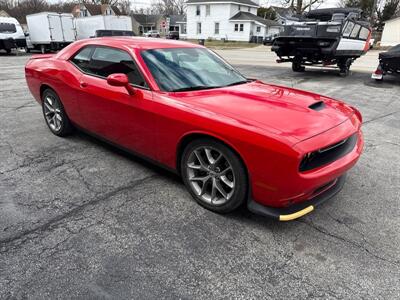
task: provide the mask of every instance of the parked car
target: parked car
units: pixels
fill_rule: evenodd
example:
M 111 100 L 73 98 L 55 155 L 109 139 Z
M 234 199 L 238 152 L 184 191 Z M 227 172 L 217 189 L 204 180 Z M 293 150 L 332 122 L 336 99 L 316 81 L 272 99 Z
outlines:
M 266 45 L 272 45 L 274 41 L 278 36 L 278 34 L 273 34 L 275 35 L 270 35 L 265 37 L 263 40 L 263 44 Z
M 96 30 L 95 35 L 95 37 L 99 37 L 114 36 L 135 36 L 134 32 L 133 31 L 123 30 Z
M 160 36 L 160 32 L 156 30 L 151 30 L 143 34 L 143 36 L 148 37 L 152 37 L 159 38 Z
M 218 213 L 229 213 L 245 203 L 252 212 L 284 221 L 292 220 L 313 211 L 315 206 L 326 201 L 341 190 L 345 180 L 345 174 L 357 161 L 363 149 L 362 118 L 358 110 L 342 102 L 316 94 L 247 79 L 215 53 L 202 46 L 186 42 L 129 37 L 125 38 L 100 38 L 78 41 L 54 55 L 33 56 L 27 63 L 25 69 L 27 84 L 36 101 L 42 105 L 44 119 L 51 132 L 58 136 L 68 136 L 75 126 L 124 149 L 137 154 L 179 174 L 193 198 L 204 207 Z
M 15 18 L 7 17 L 0 17 L 0 50 L 4 50 L 9 53 L 14 49 L 26 46 L 26 41 L 25 36 L 20 24 Z
M 72 14 L 48 12 L 39 13 L 28 15 L 26 17 L 29 34 L 27 37 L 27 44 L 26 51 L 29 52 L 32 50 L 39 50 L 43 53 L 50 51 L 58 51 L 76 40 L 74 23 Z
M 383 80 L 383 76 L 388 74 L 391 75 L 399 75 L 400 73 L 400 44 L 397 45 L 389 49 L 388 51 L 379 53 L 379 63 L 377 68 L 373 74 L 372 73 L 372 78 L 378 81 L 382 81 Z
M 167 35 L 167 39 L 170 39 L 179 40 L 179 31 L 170 31 Z

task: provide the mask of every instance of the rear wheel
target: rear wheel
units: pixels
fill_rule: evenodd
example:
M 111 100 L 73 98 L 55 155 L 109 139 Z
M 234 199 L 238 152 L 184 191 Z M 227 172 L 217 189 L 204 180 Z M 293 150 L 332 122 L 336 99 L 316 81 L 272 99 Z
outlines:
M 58 136 L 62 137 L 66 136 L 71 133 L 73 129 L 72 125 L 58 96 L 54 91 L 50 89 L 46 89 L 43 93 L 42 98 L 42 104 L 43 114 L 47 125 L 52 133 Z
M 339 76 L 344 77 L 348 76 L 350 73 L 350 67 L 353 61 L 351 58 L 350 58 L 342 60 L 338 63 L 339 71 Z
M 292 64 L 292 70 L 295 72 L 303 72 L 305 71 L 305 67 L 301 65 L 301 62 L 297 61 L 293 61 Z
M 185 148 L 181 160 L 181 173 L 185 184 L 191 194 L 198 203 L 209 210 L 220 213 L 227 213 L 233 211 L 245 202 L 247 190 L 247 173 L 243 164 L 237 155 L 227 146 L 213 139 L 203 138 L 192 142 Z
M 5 49 L 7 54 L 10 54 L 11 53 L 11 49 Z

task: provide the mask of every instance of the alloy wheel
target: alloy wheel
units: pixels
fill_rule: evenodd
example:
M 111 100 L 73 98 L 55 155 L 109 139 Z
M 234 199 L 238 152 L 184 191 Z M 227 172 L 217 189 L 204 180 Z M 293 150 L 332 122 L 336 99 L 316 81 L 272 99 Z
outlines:
M 227 203 L 231 198 L 235 190 L 235 175 L 231 164 L 227 158 L 218 150 L 212 147 L 200 146 L 192 151 L 188 157 L 186 165 L 187 178 L 188 178 L 190 186 L 197 196 L 206 203 L 217 206 Z
M 60 131 L 63 122 L 63 118 L 62 118 L 60 106 L 58 102 L 55 98 L 50 95 L 47 95 L 44 100 L 44 112 L 46 120 L 48 124 L 52 131 L 56 132 Z

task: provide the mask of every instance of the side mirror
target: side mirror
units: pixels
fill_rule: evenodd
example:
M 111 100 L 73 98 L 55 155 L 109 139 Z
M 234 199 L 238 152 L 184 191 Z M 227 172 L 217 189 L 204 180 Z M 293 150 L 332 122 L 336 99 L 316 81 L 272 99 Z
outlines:
M 134 89 L 130 84 L 127 75 L 122 73 L 114 73 L 116 74 L 112 74 L 107 77 L 107 83 L 112 86 L 121 87 L 125 87 L 129 94 L 132 95 L 136 92 L 135 91 Z

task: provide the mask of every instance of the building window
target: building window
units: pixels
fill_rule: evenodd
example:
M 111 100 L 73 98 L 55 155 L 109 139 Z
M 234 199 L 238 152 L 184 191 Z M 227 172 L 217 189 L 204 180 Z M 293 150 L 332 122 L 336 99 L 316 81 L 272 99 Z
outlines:
M 243 32 L 244 28 L 244 24 L 240 24 L 240 31 Z
M 248 6 L 248 12 L 252 11 L 251 10 L 250 6 L 249 8 Z
M 206 5 L 206 16 L 210 16 L 210 5 Z
M 186 23 L 183 23 L 185 24 L 181 24 L 183 25 L 182 28 L 182 32 L 180 33 L 185 34 L 187 33 Z
M 240 24 L 235 24 L 234 27 L 234 31 L 236 31 L 237 33 L 239 25 Z
M 259 33 L 261 30 L 261 26 L 257 26 L 256 28 L 256 32 Z
M 197 34 L 201 34 L 201 23 L 199 23 L 201 22 L 197 23 Z
M 219 34 L 219 26 L 220 24 L 219 23 L 215 23 L 215 34 Z
M 238 5 L 238 10 L 241 11 L 241 5 Z
M 196 16 L 200 16 L 200 5 L 196 5 Z

